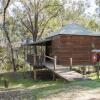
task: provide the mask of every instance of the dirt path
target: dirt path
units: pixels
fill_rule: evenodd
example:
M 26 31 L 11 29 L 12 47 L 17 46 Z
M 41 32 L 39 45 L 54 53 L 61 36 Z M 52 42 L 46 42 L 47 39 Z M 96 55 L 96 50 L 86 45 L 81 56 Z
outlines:
M 74 88 L 67 91 L 65 90 L 66 91 L 62 91 L 54 95 L 49 96 L 44 99 L 47 100 L 100 100 L 100 88 L 98 89 L 86 89 L 78 87 L 72 87 Z M 45 98 L 41 99 L 39 100 L 45 100 L 43 99 Z
M 12 90 L 4 91 L 0 91 L 0 100 L 33 100 L 35 98 L 32 96 L 32 92 L 28 90 L 22 89 L 18 89 L 20 90 Z
M 32 89 L 24 89 L 12 90 L 4 91 L 0 91 L 0 100 L 100 100 L 100 88 L 95 89 L 85 88 L 78 86 L 70 86 L 67 88 L 65 88 L 61 90 L 56 92 L 55 94 L 51 94 L 45 97 L 41 97 L 39 98 L 35 97 L 35 96 L 31 90 Z

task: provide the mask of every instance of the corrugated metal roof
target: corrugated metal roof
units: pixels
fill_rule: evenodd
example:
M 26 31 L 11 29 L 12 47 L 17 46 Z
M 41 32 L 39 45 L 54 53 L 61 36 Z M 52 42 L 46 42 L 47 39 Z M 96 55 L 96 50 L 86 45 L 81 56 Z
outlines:
M 93 32 L 84 27 L 80 25 L 75 23 L 71 23 L 71 24 L 66 25 L 59 30 L 55 32 L 49 33 L 50 34 L 49 37 L 50 37 L 61 34 L 75 35 L 85 35 L 96 36 L 100 36 L 100 32 L 96 33 L 98 32 Z

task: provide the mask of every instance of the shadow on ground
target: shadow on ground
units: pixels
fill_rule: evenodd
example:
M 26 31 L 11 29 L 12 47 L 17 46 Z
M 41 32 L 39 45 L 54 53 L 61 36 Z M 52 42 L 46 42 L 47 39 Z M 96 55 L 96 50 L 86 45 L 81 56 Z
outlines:
M 16 97 L 21 98 L 25 98 L 25 100 L 34 100 L 31 98 L 35 98 L 35 100 L 39 99 L 40 98 L 47 98 L 49 96 L 55 95 L 61 93 L 69 93 L 71 91 L 75 91 L 79 92 L 77 91 L 90 90 L 99 89 L 100 87 L 100 80 L 87 80 L 81 81 L 65 82 L 65 81 L 60 79 L 55 81 L 49 80 L 45 80 L 47 81 L 40 80 L 34 81 L 33 79 L 29 78 L 24 79 L 23 77 L 20 77 L 16 79 L 17 78 L 8 77 L 10 76 L 5 76 L 5 79 L 6 77 L 9 81 L 10 87 L 7 89 L 2 88 L 3 87 L 2 76 L 0 79 L 1 83 L 0 81 L 1 92 L 4 93 L 0 95 L 7 94 L 5 93 L 9 94 L 10 92 L 10 97 L 8 98 L 13 97 L 11 98 L 15 97 L 18 98 Z M 9 95 L 5 95 L 7 99 L 7 97 Z M 20 99 L 19 99 L 17 100 L 22 100 Z M 16 92 L 17 90 L 17 94 Z M 18 86 L 20 87 L 17 87 Z M 3 89 L 3 92 L 2 91 Z M 15 95 L 12 95 L 13 94 Z

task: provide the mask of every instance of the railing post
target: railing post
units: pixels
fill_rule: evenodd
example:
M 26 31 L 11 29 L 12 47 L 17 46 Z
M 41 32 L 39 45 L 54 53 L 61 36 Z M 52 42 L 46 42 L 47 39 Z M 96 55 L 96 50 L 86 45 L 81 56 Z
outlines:
M 56 69 L 57 61 L 57 56 L 55 56 L 54 59 L 54 71 Z
M 31 45 L 30 47 L 30 55 L 31 53 Z
M 33 57 L 34 55 L 34 65 L 36 65 L 36 55 L 34 53 Z
M 45 52 L 43 57 L 45 58 L 43 60 L 45 61 L 43 61 L 45 65 L 46 59 Z
M 37 73 L 35 68 L 34 70 L 34 80 L 37 80 L 37 74 L 35 73 Z
M 70 58 L 70 70 L 72 70 L 72 58 Z

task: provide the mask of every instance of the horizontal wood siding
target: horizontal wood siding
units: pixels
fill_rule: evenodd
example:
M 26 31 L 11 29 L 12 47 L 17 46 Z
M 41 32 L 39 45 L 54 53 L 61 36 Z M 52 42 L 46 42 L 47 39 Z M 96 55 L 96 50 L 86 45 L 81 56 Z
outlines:
M 57 57 L 58 63 L 62 65 L 69 65 L 70 63 L 69 58 L 71 58 L 72 56 L 73 60 L 73 65 L 87 64 L 91 64 L 91 57 L 92 43 L 96 44 L 95 45 L 95 49 L 100 49 L 100 37 L 92 36 L 85 36 L 71 35 L 73 36 L 69 35 L 61 35 L 53 37 L 52 46 L 53 51 L 53 55 L 56 55 Z

